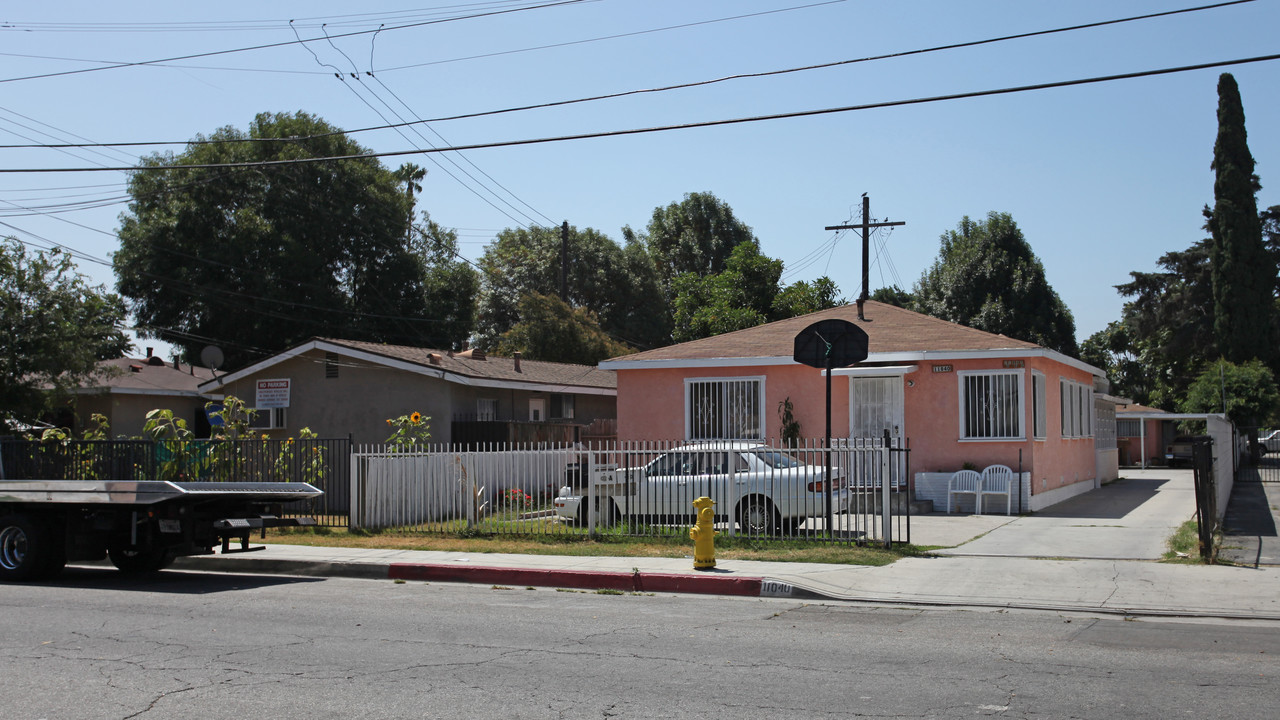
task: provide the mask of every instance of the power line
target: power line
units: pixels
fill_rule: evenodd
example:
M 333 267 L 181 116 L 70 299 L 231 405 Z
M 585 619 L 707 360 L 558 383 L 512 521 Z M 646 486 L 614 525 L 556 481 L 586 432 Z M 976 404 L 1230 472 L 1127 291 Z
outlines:
M 487 204 L 498 212 L 504 215 L 514 223 L 521 226 L 525 226 L 526 224 L 498 206 L 490 199 L 452 173 L 451 171 L 434 158 L 428 155 L 426 159 L 455 181 L 462 187 L 470 192 L 483 202 Z M 385 122 L 388 122 L 386 116 L 369 102 L 363 95 L 347 82 L 343 72 L 335 66 L 322 61 L 316 53 L 307 47 L 308 52 L 310 52 L 315 59 L 317 63 L 323 66 L 333 68 L 335 77 L 363 103 Z M 369 92 L 394 114 L 395 110 L 387 103 L 381 99 L 378 95 L 367 88 L 360 79 L 360 74 L 354 63 L 340 50 L 330 41 L 330 45 L 340 53 L 344 55 L 351 64 L 354 71 L 349 75 L 356 80 L 366 92 Z M 401 129 L 409 125 L 402 122 L 395 127 L 397 133 L 410 144 L 422 151 L 421 147 Z M 444 154 L 443 158 L 457 167 L 457 164 L 448 156 Z M 329 135 L 343 134 L 338 131 Z M 469 175 L 468 176 L 475 182 L 475 178 Z M 434 146 L 427 142 L 428 146 L 434 148 Z M 491 195 L 498 196 L 490 190 Z M 414 128 L 414 132 L 421 136 Z M 476 183 L 483 187 L 483 183 Z M 526 219 L 530 219 L 526 214 Z M 512 209 L 520 212 L 513 207 Z
M 359 160 L 400 156 L 510 147 L 625 136 L 799 118 L 984 97 L 1119 81 L 1278 60 L 1280 53 L 1261 56 L 1086 78 L 873 103 L 669 125 L 464 145 L 439 148 L 377 152 L 340 156 L 327 156 L 289 160 L 238 163 L 79 168 L 0 168 L 0 173 L 59 173 L 68 172 L 181 170 L 219 168 L 251 168 L 348 160 Z
M 221 20 L 215 21 L 154 22 L 100 22 L 84 23 L 66 22 L 46 23 L 32 22 L 24 23 L 6 22 L 0 25 L 0 29 L 30 32 L 184 32 L 190 31 L 209 32 L 238 32 L 260 30 L 277 30 L 285 20 Z M 410 19 L 442 16 L 462 12 L 459 8 L 497 7 L 528 4 L 530 0 L 498 0 L 494 2 L 483 2 L 373 13 L 358 13 L 298 18 L 290 21 L 315 27 L 321 21 L 329 25 L 357 26 L 394 19 L 403 22 Z
M 636 89 L 600 95 L 418 120 L 407 123 L 374 126 L 299 138 L 303 140 L 338 134 L 350 135 L 398 128 L 406 125 L 433 123 L 475 118 L 613 99 L 637 95 L 700 87 L 736 80 L 762 78 L 943 51 L 973 47 L 1007 41 L 1094 28 L 1167 16 L 1213 9 L 1252 2 L 1257 0 L 1232 0 L 1227 2 L 1050 29 L 885 54 L 761 72 L 737 74 L 711 79 L 652 88 Z M 145 141 L 105 143 L 100 146 L 120 147 L 216 144 L 236 141 L 222 140 L 187 140 L 183 141 Z M 74 147 L 91 145 L 0 145 L 0 149 Z M 272 138 L 245 138 L 244 142 L 266 142 L 279 140 Z M 716 21 L 736 19 L 750 16 L 737 16 Z M 798 6 L 787 10 L 808 8 L 812 6 Z M 390 68 L 379 72 L 387 72 L 400 68 Z M 663 30 L 684 26 L 672 26 Z
M 746 19 L 840 3 L 847 0 L 827 0 L 809 4 L 726 17 L 680 24 L 578 40 L 529 47 L 512 50 L 494 52 L 449 59 L 418 63 L 387 68 L 387 72 L 496 57 L 579 45 L 688 28 L 741 19 Z
M 155 64 L 275 48 L 320 41 L 324 38 L 313 38 L 305 40 L 284 41 L 240 48 L 196 53 L 153 60 L 122 63 L 97 67 L 9 78 L 0 78 L 0 83 L 6 83 L 90 73 L 120 68 L 146 66 Z M 400 30 L 462 20 L 474 19 L 586 2 L 593 2 L 598 0 L 559 0 L 531 6 L 507 9 L 449 18 L 411 23 L 372 30 L 355 31 L 341 34 L 333 37 L 350 37 L 374 33 L 380 30 Z

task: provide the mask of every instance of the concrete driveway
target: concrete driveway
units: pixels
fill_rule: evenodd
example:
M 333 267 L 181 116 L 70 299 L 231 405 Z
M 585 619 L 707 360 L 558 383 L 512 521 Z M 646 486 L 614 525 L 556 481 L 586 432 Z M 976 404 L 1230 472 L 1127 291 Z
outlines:
M 1121 479 L 1032 515 L 1016 518 L 992 528 L 983 535 L 951 549 L 939 550 L 934 554 L 954 556 L 1024 557 L 1152 560 L 1161 558 L 1168 549 L 1166 541 L 1183 522 L 1195 517 L 1194 479 L 1191 469 L 1123 469 Z M 923 531 L 930 516 L 913 519 Z M 984 515 L 979 519 L 985 523 L 994 516 Z

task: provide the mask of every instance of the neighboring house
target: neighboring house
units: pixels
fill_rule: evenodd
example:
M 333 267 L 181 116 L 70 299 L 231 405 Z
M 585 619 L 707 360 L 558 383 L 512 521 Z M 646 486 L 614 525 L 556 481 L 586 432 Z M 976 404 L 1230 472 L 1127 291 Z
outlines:
M 1176 464 L 1185 465 L 1190 461 L 1188 442 L 1178 440 L 1189 436 L 1210 435 L 1220 445 L 1214 449 L 1217 457 L 1232 458 L 1231 468 L 1244 450 L 1230 449 L 1238 445 L 1246 448 L 1245 441 L 1230 420 L 1220 413 L 1173 413 L 1136 404 L 1118 405 L 1116 411 L 1119 439 L 1122 449 L 1122 462 L 1142 467 Z
M 1134 403 L 1118 405 L 1116 409 L 1118 444 L 1120 451 L 1120 461 L 1121 465 L 1145 467 L 1149 465 L 1166 465 L 1166 449 L 1175 437 L 1176 430 L 1174 420 L 1163 417 L 1169 415 L 1166 411 Z
M 852 305 L 609 360 L 600 366 L 617 372 L 619 440 L 771 439 L 781 436 L 779 405 L 790 399 L 805 438 L 822 438 L 825 420 L 825 372 L 793 361 L 795 336 L 820 319 L 842 319 L 855 323 L 869 334 L 869 356 L 863 364 L 833 370 L 832 436 L 880 438 L 887 429 L 894 438 L 908 439 L 916 494 L 944 503 L 947 477 L 967 463 L 979 468 L 998 463 L 1023 472 L 1021 507 L 1035 510 L 1096 487 L 1100 473 L 1095 438 L 1095 378 L 1106 382 L 1103 370 L 1035 344 L 966 327 L 879 302 L 866 302 L 864 320 Z
M 202 396 L 198 389 L 200 384 L 211 379 L 214 375 L 210 369 L 172 362 L 168 363 L 148 350 L 148 357 L 144 359 L 122 358 L 100 362 L 96 376 L 77 391 L 73 411 L 55 417 L 56 425 L 75 429 L 77 435 L 86 428 L 95 427 L 90 418 L 95 413 L 105 416 L 109 423 L 111 437 L 140 437 L 148 414 L 153 409 L 170 409 L 176 418 L 184 419 L 197 435 L 206 436 L 209 428 L 203 408 L 210 398 Z
M 609 425 L 616 416 L 616 385 L 614 373 L 594 367 L 489 356 L 479 351 L 454 352 L 421 348 L 332 339 L 315 339 L 202 385 L 200 391 L 221 398 L 231 394 L 259 411 L 254 426 L 272 436 L 295 436 L 303 426 L 323 437 L 350 437 L 357 443 L 382 443 L 392 432 L 386 420 L 418 412 L 428 417 L 432 443 L 527 442 L 578 440 L 588 428 Z

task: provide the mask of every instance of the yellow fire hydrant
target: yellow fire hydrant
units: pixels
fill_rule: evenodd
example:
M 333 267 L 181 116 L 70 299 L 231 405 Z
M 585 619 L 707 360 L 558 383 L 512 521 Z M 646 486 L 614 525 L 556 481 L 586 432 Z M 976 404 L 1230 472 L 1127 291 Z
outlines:
M 715 503 L 711 498 L 704 496 L 696 499 L 692 504 L 697 510 L 697 520 L 695 526 L 690 529 L 689 534 L 694 543 L 694 569 L 709 569 L 715 567 L 715 560 L 714 537 L 718 534 L 713 527 L 714 514 L 713 507 Z

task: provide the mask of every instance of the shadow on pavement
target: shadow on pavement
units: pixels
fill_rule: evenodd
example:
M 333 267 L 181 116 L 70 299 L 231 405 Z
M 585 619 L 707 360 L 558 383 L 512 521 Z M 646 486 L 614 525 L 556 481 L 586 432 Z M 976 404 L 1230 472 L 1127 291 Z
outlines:
M 1218 557 L 1223 560 L 1247 566 L 1280 565 L 1280 537 L 1277 529 L 1276 508 L 1280 506 L 1280 484 L 1245 480 L 1234 483 L 1223 522 L 1223 537 Z
M 167 570 L 152 574 L 128 575 L 107 567 L 69 566 L 56 578 L 50 581 L 22 583 L 27 586 L 34 586 L 153 592 L 163 593 L 201 595 L 272 586 L 322 582 L 324 578 L 225 573 L 206 573 L 177 570 Z
M 1226 535 L 1246 535 L 1277 536 L 1277 526 L 1268 496 L 1267 486 L 1259 482 L 1236 482 L 1233 486 L 1223 524 L 1223 530 Z
M 1168 483 L 1168 479 L 1130 478 L 1123 478 L 1105 486 L 1064 501 L 1035 514 L 1044 517 L 1101 519 L 1118 519 L 1124 517 L 1154 497 L 1162 486 Z

